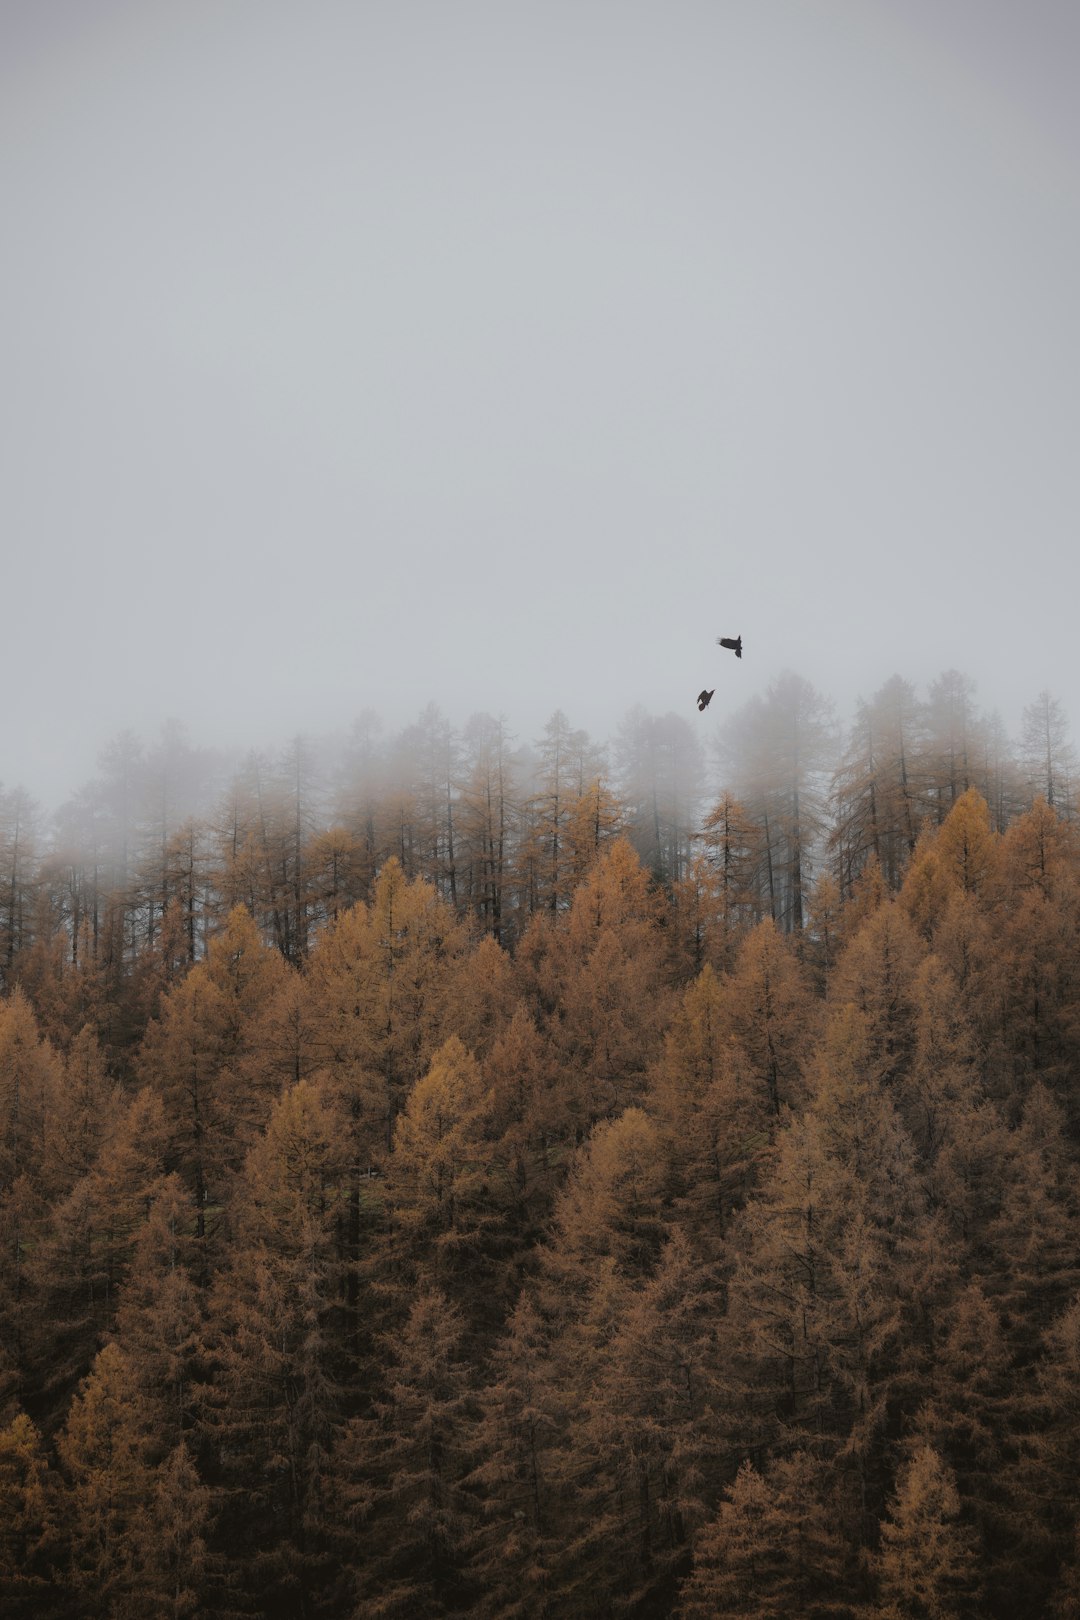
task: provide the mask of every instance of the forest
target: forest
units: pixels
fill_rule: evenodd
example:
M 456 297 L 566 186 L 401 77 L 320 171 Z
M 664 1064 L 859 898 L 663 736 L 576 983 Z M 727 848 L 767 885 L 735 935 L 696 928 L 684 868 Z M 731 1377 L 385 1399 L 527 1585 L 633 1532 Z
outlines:
M 96 778 L 48 816 L 19 787 L 0 790 L 0 1609 L 6 1617 L 574 1620 L 913 1620 L 1080 1616 L 1080 783 L 1061 705 L 1044 691 L 1025 708 L 1019 737 L 979 710 L 971 681 L 949 670 L 922 695 L 895 675 L 843 725 L 807 680 L 788 673 L 717 727 L 634 710 L 604 746 L 557 713 L 527 747 L 489 714 L 457 730 L 434 705 L 393 736 L 369 712 L 332 745 L 299 736 L 281 754 L 226 761 L 168 725 L 152 747 L 125 733 L 106 748 Z

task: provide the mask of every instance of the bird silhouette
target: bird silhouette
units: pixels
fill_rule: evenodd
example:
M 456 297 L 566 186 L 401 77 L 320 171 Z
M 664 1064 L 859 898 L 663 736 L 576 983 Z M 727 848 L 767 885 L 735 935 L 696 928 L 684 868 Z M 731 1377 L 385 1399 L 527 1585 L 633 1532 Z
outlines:
M 718 645 L 735 652 L 737 658 L 742 658 L 742 640 L 741 635 L 735 638 L 723 637 L 717 638 Z
M 710 690 L 702 690 L 697 699 L 697 706 L 700 711 L 704 711 L 708 706 L 714 693 L 715 689 Z

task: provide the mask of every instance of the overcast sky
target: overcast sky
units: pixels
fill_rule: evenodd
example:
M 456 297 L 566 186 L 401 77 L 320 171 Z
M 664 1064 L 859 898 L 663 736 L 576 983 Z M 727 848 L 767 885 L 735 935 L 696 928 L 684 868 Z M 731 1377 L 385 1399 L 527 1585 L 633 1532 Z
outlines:
M 789 667 L 845 708 L 898 672 L 920 686 L 956 666 L 1011 729 L 1043 687 L 1060 700 L 1080 741 L 1080 315 L 1080 6 L 1066 0 L 316 0 L 0 0 L 0 638 L 0 779 L 53 803 L 90 776 L 101 743 L 128 726 L 150 739 L 168 716 L 185 720 L 196 743 L 252 746 L 337 727 L 371 706 L 395 729 L 434 699 L 457 724 L 486 709 L 531 741 L 555 709 L 603 739 L 632 704 L 685 714 L 703 733 Z M 740 665 L 714 641 L 740 631 L 747 647 Z M 705 717 L 693 705 L 703 683 L 718 689 Z

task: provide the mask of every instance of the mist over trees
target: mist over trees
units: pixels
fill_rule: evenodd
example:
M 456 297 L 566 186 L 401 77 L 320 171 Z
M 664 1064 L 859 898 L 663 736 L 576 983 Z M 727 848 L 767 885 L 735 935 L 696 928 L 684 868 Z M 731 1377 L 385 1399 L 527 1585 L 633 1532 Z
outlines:
M 979 711 L 971 681 L 949 670 L 922 696 L 896 675 L 842 723 L 808 681 L 788 673 L 717 728 L 633 710 L 608 746 L 557 713 L 528 745 L 486 713 L 457 729 L 434 704 L 394 736 L 369 712 L 334 743 L 299 736 L 276 756 L 224 762 L 170 725 L 151 746 L 125 734 L 103 751 L 98 777 L 48 817 L 18 787 L 0 791 L 0 1597 L 11 1616 L 698 1617 L 1064 1616 L 1077 1611 L 1080 1520 L 1080 805 L 1066 718 L 1048 692 L 1032 699 L 1015 740 Z

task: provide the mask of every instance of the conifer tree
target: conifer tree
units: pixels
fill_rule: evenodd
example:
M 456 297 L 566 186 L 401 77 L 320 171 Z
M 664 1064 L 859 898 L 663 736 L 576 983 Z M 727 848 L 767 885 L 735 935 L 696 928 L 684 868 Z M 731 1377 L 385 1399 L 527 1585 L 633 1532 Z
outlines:
M 333 1118 L 310 1083 L 301 1081 L 278 1100 L 264 1135 L 250 1150 L 235 1204 L 236 1233 L 228 1258 L 211 1291 L 206 1333 L 212 1376 L 203 1393 L 205 1435 L 215 1455 L 222 1488 L 212 1554 L 216 1570 L 224 1557 L 258 1612 L 310 1614 L 332 1580 L 327 1526 L 328 1465 L 339 1401 L 339 1350 L 332 1327 L 339 1292 L 334 1210 L 346 1153 Z
M 833 777 L 834 818 L 829 843 L 842 891 L 849 893 L 865 863 L 871 859 L 879 865 L 890 888 L 896 888 L 915 845 L 920 814 L 918 784 L 922 753 L 923 711 L 910 684 L 894 675 L 869 703 L 859 702 L 845 753 Z
M 1022 1363 L 1030 1358 L 1041 1335 L 1062 1310 L 1080 1284 L 1080 1175 L 1070 1148 L 1065 1109 L 1044 1086 L 1035 1086 L 1026 1100 L 1016 1128 L 1008 1133 L 993 1214 L 985 1230 L 985 1255 L 981 1272 L 984 1287 L 1010 1321 L 1010 1339 Z
M 978 1066 L 980 1052 L 977 1034 L 955 975 L 937 955 L 931 954 L 918 965 L 911 983 L 911 998 L 914 1009 L 914 1040 L 909 1064 L 897 1082 L 897 1102 L 909 1133 L 919 1148 L 924 1164 L 930 1162 L 967 1112 L 978 1104 L 983 1093 Z
M 550 1209 L 560 1171 L 566 1123 L 560 1112 L 549 1044 L 545 1044 L 528 1009 L 520 1003 L 509 1023 L 491 1049 L 483 1065 L 484 1080 L 490 1089 L 491 1162 L 496 1193 L 510 1228 L 520 1243 L 535 1243 Z
M 43 1176 L 53 1199 L 68 1192 L 92 1170 L 104 1145 L 110 1142 L 120 1123 L 123 1106 L 122 1090 L 109 1073 L 95 1030 L 85 1025 L 72 1043 L 64 1061 L 64 1082 L 58 1087 L 45 1121 Z
M 676 1230 L 664 1246 L 653 1273 L 638 1287 L 611 1294 L 607 1328 L 567 1391 L 572 1415 L 561 1446 L 550 1465 L 562 1487 L 562 1533 L 551 1576 L 560 1612 L 587 1616 L 602 1592 L 612 1606 L 646 1611 L 669 1602 L 674 1577 L 688 1560 L 690 1533 L 703 1516 L 703 1469 L 713 1447 L 709 1407 L 715 1392 L 715 1355 L 710 1324 L 718 1305 L 707 1275 L 682 1232 Z
M 211 1515 L 211 1490 L 201 1481 L 187 1444 L 180 1441 L 154 1470 L 152 1488 L 134 1522 L 133 1549 L 138 1571 L 134 1599 L 127 1612 L 144 1620 L 198 1620 L 219 1597 L 207 1577 L 207 1539 Z
M 731 912 L 726 903 L 719 875 L 702 854 L 695 854 L 688 860 L 684 876 L 671 885 L 671 958 L 674 975 L 680 983 L 695 976 L 707 962 L 724 969 L 731 967 L 737 937 Z
M 624 810 L 621 802 L 602 774 L 595 774 L 578 792 L 569 808 L 566 835 L 570 876 L 570 893 L 576 891 L 603 850 L 624 832 Z
M 734 1207 L 741 1203 L 753 1182 L 776 1120 L 768 1088 L 753 1073 L 743 1047 L 733 1033 L 729 990 L 707 964 L 695 981 L 686 988 L 666 1034 L 663 1054 L 653 1075 L 648 1102 L 665 1136 L 665 1147 L 680 1188 L 680 1201 L 692 1228 L 708 1246 L 723 1235 Z
M 435 1053 L 428 1073 L 415 1084 L 396 1123 L 393 1151 L 387 1163 L 384 1190 L 390 1233 L 382 1249 L 392 1268 L 393 1290 L 437 1289 L 466 1307 L 470 1323 L 475 1324 L 476 1313 L 490 1314 L 499 1296 L 497 1263 L 506 1247 L 506 1223 L 494 1199 L 490 1132 L 492 1100 L 478 1063 L 454 1035 Z
M 1033 799 L 1042 798 L 1048 806 L 1067 816 L 1072 814 L 1071 800 L 1076 786 L 1076 758 L 1068 738 L 1068 722 L 1060 703 L 1045 688 L 1023 711 L 1020 742 L 1021 767 Z
M 424 1290 L 417 1295 L 406 1322 L 389 1345 L 382 1391 L 370 1416 L 351 1420 L 341 1443 L 339 1469 L 346 1481 L 345 1499 L 349 1510 L 347 1563 L 359 1613 L 380 1620 L 429 1620 L 472 1611 L 472 1593 L 467 1574 L 467 1553 L 475 1514 L 464 1481 L 469 1471 L 467 1447 L 473 1428 L 467 1369 L 462 1356 L 463 1321 L 457 1310 L 441 1293 Z
M 6 790 L 0 784 L 0 989 L 9 989 L 15 984 L 17 967 L 32 942 L 32 925 L 35 912 L 35 890 L 38 865 L 35 846 L 40 833 L 41 814 L 39 808 L 22 788 Z
M 830 988 L 830 1001 L 838 1007 L 847 1003 L 856 1008 L 865 1026 L 868 1058 L 878 1079 L 888 1083 L 907 1071 L 915 1038 L 915 978 L 923 949 L 900 904 L 890 901 L 877 908 L 846 947 L 838 963 Z
M 502 944 L 507 886 L 511 862 L 510 834 L 516 798 L 515 761 L 505 717 L 475 713 L 467 723 L 464 734 L 465 749 L 459 817 L 460 836 L 460 897 L 480 926 Z
M 670 1182 L 657 1125 L 640 1109 L 633 1106 L 612 1121 L 599 1124 L 577 1154 L 566 1184 L 557 1197 L 552 1234 L 540 1258 L 547 1285 L 544 1291 L 553 1314 L 564 1319 L 580 1314 L 598 1279 L 598 1267 L 609 1260 L 617 1278 L 632 1282 L 650 1273 L 659 1257 L 666 1231 L 664 1216 Z
M 931 684 L 926 711 L 927 732 L 926 770 L 931 806 L 938 822 L 943 821 L 959 798 L 971 787 L 978 751 L 979 718 L 975 703 L 975 682 L 955 669 L 949 669 Z
M 163 1180 L 137 1237 L 113 1324 L 113 1337 L 125 1353 L 138 1389 L 148 1412 L 159 1462 L 191 1436 L 198 1416 L 197 1386 L 206 1375 L 204 1299 L 197 1281 L 201 1260 L 196 1239 L 196 1214 L 192 1200 L 175 1174 Z
M 42 1040 L 32 1008 L 19 986 L 0 1002 L 0 1193 L 11 1188 L 18 1178 L 25 1176 L 36 1184 L 42 1178 L 45 1152 L 46 1121 L 62 1088 L 62 1066 L 48 1043 Z
M 546 1326 L 527 1293 L 523 1292 L 493 1353 L 488 1378 L 477 1394 L 476 1416 L 471 1425 L 469 1451 L 475 1465 L 462 1484 L 479 1499 L 479 1512 L 469 1540 L 469 1573 L 479 1589 L 473 1612 L 487 1620 L 553 1620 L 560 1607 L 552 1586 L 555 1528 L 559 1518 L 553 1453 L 561 1427 L 545 1373 L 548 1348 Z
M 53 1499 L 53 1488 L 41 1435 L 25 1413 L 18 1410 L 7 1425 L 0 1428 L 0 1605 L 9 1620 L 41 1620 L 63 1612 L 65 1595 L 57 1563 L 62 1555 L 62 1540 Z
M 536 873 L 530 910 L 542 907 L 555 912 L 568 906 L 572 887 L 572 845 L 569 835 L 569 826 L 574 805 L 589 778 L 594 760 L 586 732 L 572 728 L 563 710 L 556 710 L 545 726 L 537 747 L 539 768 L 532 800 L 532 837 L 536 847 L 534 856 Z
M 489 936 L 484 935 L 474 947 L 459 957 L 453 984 L 448 991 L 448 1021 L 468 1049 L 482 1061 L 504 1033 L 518 1005 L 519 995 L 516 972 L 510 955 Z
M 163 1100 L 170 1128 L 172 1159 L 194 1193 L 203 1236 L 208 1209 L 219 1209 L 227 1201 L 233 1180 L 284 1083 L 290 1078 L 280 1028 L 290 971 L 277 953 L 262 944 L 249 913 L 237 906 L 209 952 L 163 1000 L 160 1020 L 149 1028 L 140 1057 L 140 1074 Z
M 639 705 L 627 715 L 618 730 L 614 749 L 620 795 L 625 807 L 625 833 L 646 870 L 660 883 L 668 887 L 682 878 L 690 853 L 692 830 L 697 821 L 703 785 L 703 761 L 701 745 L 695 732 L 684 718 L 671 712 L 661 717 L 648 715 Z
M 764 856 L 762 830 L 731 792 L 724 792 L 704 818 L 702 836 L 707 861 L 714 874 L 724 926 L 729 932 L 761 922 L 762 869 Z
M 93 1169 L 54 1205 L 27 1258 L 26 1273 L 34 1304 L 32 1359 L 37 1375 L 52 1401 L 65 1402 L 76 1380 L 83 1376 L 114 1319 L 140 1231 L 165 1177 L 166 1129 L 160 1101 L 148 1091 L 139 1092 L 124 1109 L 111 1139 L 103 1145 Z
M 876 1614 L 885 1620 L 916 1616 L 921 1620 L 973 1620 L 980 1613 L 976 1539 L 972 1530 L 961 1520 L 961 1503 L 952 1471 L 931 1445 L 917 1447 L 909 1462 L 901 1469 L 887 1519 L 881 1525 L 881 1548 L 875 1560 L 880 1596 Z
M 867 1507 L 881 1491 L 882 1441 L 898 1407 L 917 1385 L 920 1349 L 910 1326 L 912 1312 L 927 1308 L 942 1283 L 931 1234 L 926 1228 L 913 1153 L 891 1099 L 873 1077 L 866 1024 L 850 1005 L 832 1019 L 815 1063 L 813 1105 L 779 1131 L 775 1167 L 733 1225 L 729 1315 L 722 1332 L 729 1351 L 736 1444 L 746 1449 L 775 1442 L 779 1433 L 812 1436 L 848 1453 L 849 1530 L 857 1544 L 870 1538 Z
M 321 937 L 311 957 L 307 978 L 314 1027 L 313 1039 L 319 1067 L 328 1079 L 365 1169 L 390 1150 L 394 1122 L 408 1091 L 427 1067 L 435 1050 L 449 1032 L 458 967 L 465 950 L 465 931 L 428 882 L 407 881 L 399 861 L 391 858 L 380 872 L 370 907 L 355 906 Z
M 938 1315 L 935 1346 L 927 1388 L 928 1399 L 916 1417 L 914 1432 L 919 1442 L 929 1444 L 952 1469 L 966 1510 L 986 1545 L 999 1550 L 999 1586 L 1005 1589 L 1006 1548 L 1017 1546 L 1017 1511 L 1014 1459 L 1018 1433 L 1027 1426 L 1011 1375 L 1012 1354 L 998 1313 L 977 1281 L 964 1286 Z
M 732 1620 L 783 1620 L 800 1615 L 819 1620 L 837 1620 L 854 1614 L 854 1607 L 842 1601 L 844 1550 L 832 1511 L 829 1472 L 807 1451 L 798 1451 L 789 1458 L 776 1460 L 764 1475 L 745 1460 L 713 1520 L 704 1526 L 695 1540 L 693 1572 L 681 1588 L 677 1612 L 680 1620 L 712 1620 L 721 1615 Z
M 735 969 L 726 985 L 727 1025 L 740 1053 L 740 1066 L 745 1077 L 776 1116 L 802 1099 L 802 1085 L 798 1035 L 813 1017 L 813 1002 L 808 982 L 791 945 L 770 919 L 764 920 L 746 937 L 739 950 Z
M 641 1098 L 646 1070 L 656 1053 L 667 998 L 663 975 L 662 902 L 628 842 L 620 838 L 601 856 L 574 897 L 568 918 L 557 927 L 545 927 L 541 918 L 535 919 L 518 955 L 524 977 L 565 1084 L 563 1108 L 580 1137 L 596 1121 Z
M 1070 822 L 1063 820 L 1043 798 L 1037 798 L 1029 810 L 1013 819 L 1004 833 L 1001 843 L 1001 870 L 1006 899 L 1013 900 L 1025 891 L 1034 888 L 1049 900 L 1075 893 L 1080 855 L 1077 830 Z
M 69 1486 L 63 1506 L 69 1529 L 71 1552 L 71 1581 L 82 1614 L 106 1616 L 129 1603 L 137 1583 L 136 1528 L 145 1503 L 153 1488 L 153 1471 L 146 1458 L 147 1419 L 136 1392 L 128 1360 L 117 1346 L 108 1344 L 100 1352 L 71 1407 L 64 1430 L 58 1440 L 58 1452 Z
M 1047 1572 L 1060 1569 L 1053 1601 L 1046 1612 L 1069 1616 L 1068 1598 L 1077 1589 L 1076 1528 L 1080 1519 L 1080 1296 L 1073 1298 L 1044 1334 L 1043 1353 L 1036 1367 L 1035 1384 L 1025 1423 L 1013 1425 L 1013 1433 L 1020 1429 L 1017 1458 L 1004 1479 L 1015 1521 L 1009 1550 L 1027 1580 L 1018 1588 L 1032 1605 L 1039 1599 L 1046 1603 L 1051 1580 Z
M 951 888 L 974 894 L 988 902 L 995 897 L 999 878 L 1000 857 L 999 838 L 991 827 L 989 809 L 985 800 L 974 788 L 969 788 L 954 803 L 938 832 L 934 846 L 940 864 Z

